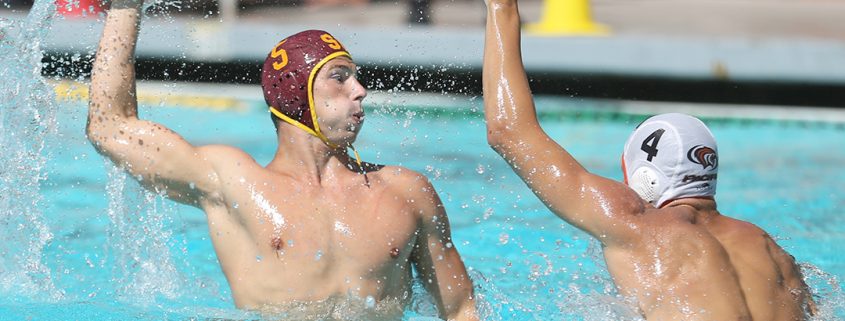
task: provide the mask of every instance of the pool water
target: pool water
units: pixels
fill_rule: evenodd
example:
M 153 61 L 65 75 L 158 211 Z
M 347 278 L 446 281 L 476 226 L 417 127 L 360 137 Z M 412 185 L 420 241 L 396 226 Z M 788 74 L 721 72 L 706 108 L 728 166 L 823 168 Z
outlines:
M 234 309 L 229 288 L 216 260 L 202 212 L 142 191 L 135 182 L 98 155 L 84 138 L 85 103 L 71 99 L 56 105 L 56 118 L 42 136 L 45 147 L 41 152 L 43 166 L 25 174 L 43 178 L 36 188 L 23 188 L 24 205 L 31 205 L 36 217 L 0 221 L 0 233 L 5 233 L 0 270 L 0 320 L 123 320 L 254 319 L 258 316 Z M 551 214 L 487 145 L 480 98 L 463 96 L 417 97 L 399 94 L 373 93 L 364 106 L 369 114 L 356 146 L 365 161 L 406 166 L 429 177 L 443 199 L 453 228 L 453 238 L 475 282 L 485 320 L 639 320 L 629 305 L 617 296 L 601 259 L 599 243 Z M 818 320 L 845 319 L 845 298 L 839 281 L 845 277 L 845 259 L 836 245 L 845 242 L 845 197 L 839 184 L 845 179 L 841 166 L 845 161 L 845 127 L 840 123 L 705 118 L 720 145 L 720 179 L 717 196 L 721 212 L 762 226 L 801 263 L 823 311 Z M 219 143 L 240 147 L 266 165 L 276 149 L 273 129 L 256 87 L 254 98 L 225 98 L 224 109 L 183 108 L 197 101 L 166 95 L 163 100 L 142 100 L 141 115 L 174 129 L 196 145 Z M 620 102 L 541 97 L 538 106 L 543 127 L 591 171 L 620 180 L 619 158 L 624 140 L 644 116 L 617 112 Z M 406 313 L 406 320 L 436 315 L 431 301 L 418 286 L 413 304 Z M 4 153 L 22 150 L 26 147 L 3 146 Z M 2 181 L 4 190 L 16 190 L 11 181 Z M 15 133 L 4 130 L 6 140 Z M 228 86 L 215 91 L 226 94 Z M 43 237 L 28 237 L 36 232 Z
M 37 1 L 24 21 L 0 21 L 0 56 L 7 57 L 0 69 L 0 247 L 0 320 L 140 320 L 259 319 L 256 315 L 234 309 L 229 288 L 214 255 L 203 213 L 141 190 L 136 182 L 96 154 L 85 138 L 85 90 L 62 83 L 45 83 L 40 76 L 40 41 L 49 30 L 53 8 L 49 1 Z M 553 216 L 487 145 L 478 97 L 375 93 L 367 101 L 368 120 L 356 145 L 365 161 L 406 166 L 429 176 L 444 201 L 453 227 L 453 238 L 475 282 L 479 306 L 484 320 L 639 320 L 630 303 L 617 297 L 601 259 L 599 243 Z M 839 282 L 845 275 L 845 261 L 835 245 L 845 241 L 841 164 L 845 163 L 845 121 L 779 121 L 763 120 L 716 118 L 706 119 L 720 144 L 720 183 L 717 199 L 724 213 L 756 223 L 771 233 L 802 265 L 822 310 L 817 320 L 845 319 L 845 297 Z M 228 144 L 242 148 L 266 164 L 275 152 L 274 134 L 258 87 L 211 86 L 201 98 L 184 97 L 185 87 L 161 86 L 155 95 L 140 86 L 141 115 L 173 128 L 195 144 Z M 624 139 L 643 117 L 643 109 L 622 108 L 625 102 L 538 97 L 541 121 L 545 129 L 591 171 L 617 179 L 621 177 L 618 161 Z M 430 298 L 417 286 L 405 319 L 422 320 L 437 314 Z M 669 111 L 683 107 L 669 104 Z M 698 111 L 709 114 L 712 106 Z M 795 116 L 808 109 L 795 109 Z

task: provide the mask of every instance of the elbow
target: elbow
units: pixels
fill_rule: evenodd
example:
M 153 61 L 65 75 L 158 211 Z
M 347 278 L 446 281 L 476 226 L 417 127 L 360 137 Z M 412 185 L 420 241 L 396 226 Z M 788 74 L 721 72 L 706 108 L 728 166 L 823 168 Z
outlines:
M 97 132 L 95 128 L 91 125 L 89 120 L 89 122 L 86 126 L 85 135 L 87 139 L 92 145 L 98 153 L 103 153 L 104 145 L 104 140 Z
M 510 127 L 499 123 L 494 123 L 488 122 L 487 127 L 487 142 L 490 147 L 497 152 L 501 153 L 506 144 L 511 141 L 512 131 Z
M 105 146 L 107 138 L 104 136 L 105 128 L 101 127 L 101 122 L 89 116 L 85 129 L 85 133 L 86 139 L 90 142 L 97 152 L 103 154 L 105 150 L 106 146 Z
M 85 135 L 89 142 L 94 143 L 101 138 L 97 135 L 97 120 L 93 119 L 89 114 L 89 116 L 86 123 L 85 130 Z
M 502 144 L 503 139 L 502 136 L 501 132 L 488 128 L 487 131 L 487 142 L 490 147 L 498 151 L 498 150 Z

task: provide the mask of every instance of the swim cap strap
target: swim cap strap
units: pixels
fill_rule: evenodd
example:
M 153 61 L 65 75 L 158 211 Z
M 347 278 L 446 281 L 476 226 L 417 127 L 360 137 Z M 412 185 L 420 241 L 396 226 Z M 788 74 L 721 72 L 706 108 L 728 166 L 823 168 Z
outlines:
M 314 80 L 318 72 L 322 66 L 332 59 L 342 56 L 346 56 L 351 58 L 350 54 L 345 51 L 338 51 L 328 55 L 319 61 L 312 69 L 309 75 L 307 83 L 307 91 L 308 103 L 314 129 L 314 131 L 322 136 L 322 135 L 317 119 L 317 115 L 314 101 L 313 90 Z
M 356 161 L 357 164 L 363 173 L 363 168 L 361 159 L 360 158 L 359 154 L 355 148 L 351 145 L 348 146 L 352 149 L 352 150 L 354 154 Z
M 305 125 L 300 122 L 285 115 L 272 106 L 269 107 L 271 113 L 288 123 L 295 126 L 320 139 L 331 148 L 338 148 L 338 146 L 330 142 L 327 137 L 320 132 L 314 130 Z
M 360 173 L 364 175 L 365 183 L 368 188 L 370 185 L 369 180 L 367 176 L 367 173 L 362 164 L 359 154 L 355 148 L 351 145 L 349 145 L 353 152 L 354 153 L 356 162 L 359 167 L 359 169 Z

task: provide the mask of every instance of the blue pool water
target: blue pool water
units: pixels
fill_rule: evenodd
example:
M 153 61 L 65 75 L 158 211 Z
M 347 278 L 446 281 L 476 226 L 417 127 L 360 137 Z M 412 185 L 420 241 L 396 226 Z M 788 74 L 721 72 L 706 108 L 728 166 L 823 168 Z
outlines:
M 142 191 L 134 181 L 97 155 L 84 138 L 85 99 L 55 102 L 52 85 L 39 77 L 40 40 L 49 28 L 50 2 L 38 1 L 25 22 L 0 21 L 0 57 L 9 57 L 0 68 L 0 285 L 0 320 L 157 320 L 254 319 L 258 317 L 235 309 L 209 240 L 204 215 L 198 210 L 176 204 Z M 428 176 L 443 198 L 453 227 L 453 237 L 475 282 L 483 317 L 487 320 L 638 320 L 626 303 L 617 298 L 602 262 L 598 243 L 553 216 L 486 145 L 484 126 L 479 113 L 480 99 L 460 96 L 413 98 L 403 94 L 367 104 L 368 119 L 356 146 L 366 161 L 407 166 Z M 845 298 L 839 281 L 845 277 L 845 262 L 837 245 L 845 242 L 845 195 L 840 187 L 845 175 L 840 166 L 845 162 L 845 125 L 834 122 L 766 121 L 707 119 L 720 145 L 720 180 L 717 198 L 722 212 L 758 224 L 772 234 L 801 263 L 823 311 L 817 320 L 845 319 Z M 266 164 L 275 150 L 274 135 L 257 86 L 249 99 L 234 98 L 227 87 L 215 87 L 218 99 L 193 100 L 178 96 L 143 100 L 141 114 L 171 127 L 197 145 L 218 143 L 238 146 Z M 543 127 L 591 171 L 617 179 L 621 177 L 618 162 L 623 141 L 642 117 L 616 112 L 621 102 L 542 98 L 539 105 Z M 420 320 L 435 313 L 431 300 L 419 290 L 404 318 Z M 194 106 L 238 106 L 234 109 L 180 108 Z
M 0 263 L 0 320 L 74 320 L 136 320 L 229 318 L 248 319 L 257 317 L 234 309 L 228 288 L 209 241 L 203 212 L 144 193 L 132 179 L 114 169 L 84 140 L 85 104 L 76 100 L 57 104 L 56 127 L 44 135 L 43 166 L 36 174 L 44 177 L 34 194 L 26 195 L 39 213 L 38 226 L 20 227 L 29 221 L 11 219 L 0 226 L 9 235 L 0 250 L 19 249 L 19 257 L 4 256 Z M 425 107 L 412 102 L 369 103 L 367 122 L 356 145 L 365 161 L 403 165 L 428 175 L 443 198 L 453 227 L 453 237 L 475 281 L 486 320 L 638 320 L 624 302 L 617 298 L 601 259 L 598 243 L 552 215 L 486 144 L 479 98 L 453 97 L 446 106 Z M 842 289 L 838 282 L 845 276 L 845 261 L 836 245 L 845 242 L 845 196 L 839 187 L 845 176 L 840 166 L 845 162 L 845 129 L 842 124 L 790 121 L 708 120 L 720 148 L 720 182 L 717 199 L 723 213 L 758 224 L 769 232 L 804 265 L 808 280 L 818 295 L 824 313 L 818 320 L 842 319 L 845 314 Z M 590 171 L 617 179 L 621 178 L 618 161 L 623 140 L 643 117 L 612 112 L 615 102 L 544 98 L 540 105 L 542 126 L 562 145 L 567 147 Z M 166 103 L 142 106 L 142 115 L 171 127 L 197 145 L 219 143 L 237 146 L 252 154 L 260 163 L 267 163 L 275 150 L 274 135 L 268 116 L 258 100 L 234 101 L 240 108 L 220 111 L 172 106 Z M 406 315 L 406 320 L 435 313 L 430 300 L 421 291 Z M 36 231 L 51 236 L 46 242 L 18 231 Z M 27 273 L 18 273 L 9 267 L 20 267 Z M 6 190 L 16 189 L 4 180 Z

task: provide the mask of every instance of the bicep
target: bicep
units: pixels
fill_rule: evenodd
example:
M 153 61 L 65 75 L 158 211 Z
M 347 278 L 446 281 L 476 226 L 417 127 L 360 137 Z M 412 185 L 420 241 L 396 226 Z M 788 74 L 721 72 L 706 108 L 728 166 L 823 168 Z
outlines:
M 209 191 L 214 190 L 217 183 L 217 176 L 211 163 L 199 148 L 194 147 L 181 136 L 160 124 L 140 119 L 129 119 L 121 122 L 115 122 L 107 126 L 89 126 L 89 135 L 97 150 L 111 160 L 118 166 L 126 170 L 146 188 L 166 194 L 171 199 L 187 204 L 197 206 L 200 197 Z
M 416 210 L 419 215 L 419 232 L 413 255 L 413 261 L 428 292 L 434 297 L 442 316 L 451 318 L 461 313 L 467 313 L 474 314 L 474 307 L 472 283 L 461 258 L 452 240 L 449 221 L 441 201 L 430 184 L 425 182 L 416 196 L 411 198 L 416 206 Z
M 607 237 L 623 238 L 630 230 L 626 228 L 630 224 L 619 224 L 623 221 L 632 220 L 645 210 L 645 202 L 634 192 L 622 183 L 590 173 L 567 151 L 553 140 L 540 128 L 531 126 L 507 139 L 497 151 L 510 164 L 514 171 L 552 212 L 574 226 L 598 238 L 604 242 L 608 241 Z

